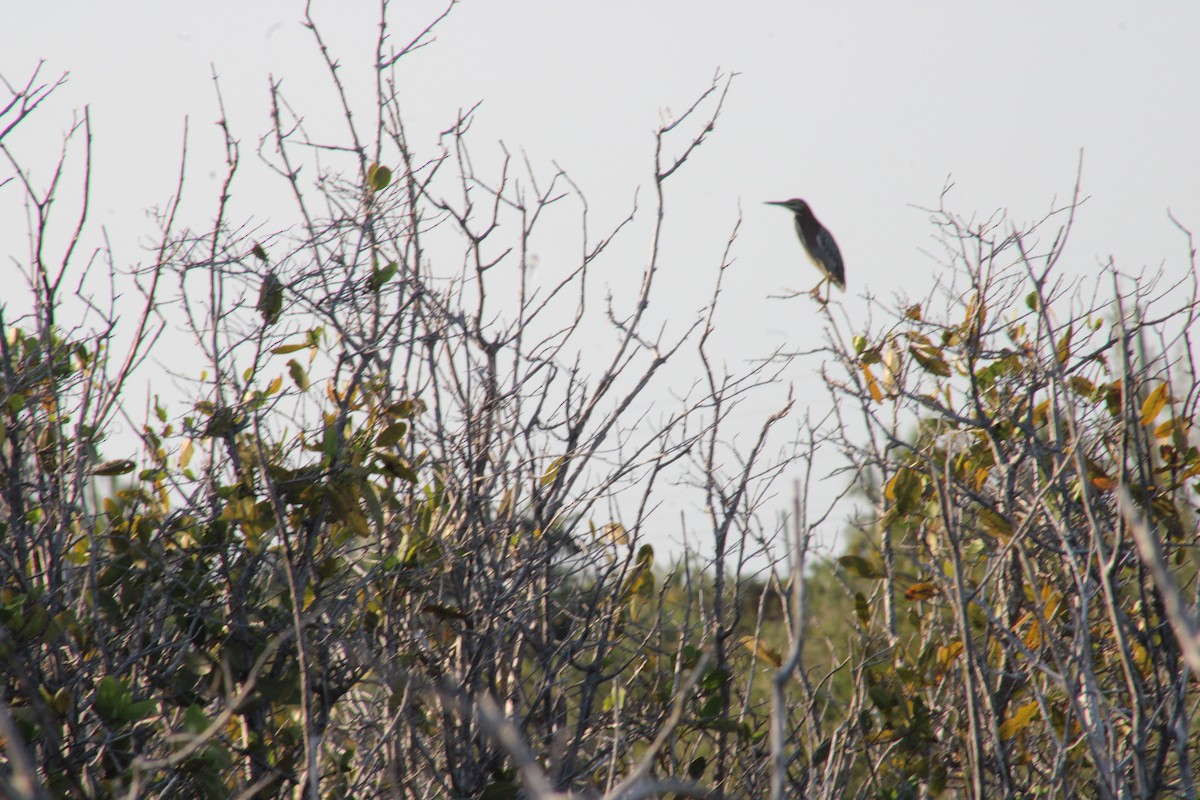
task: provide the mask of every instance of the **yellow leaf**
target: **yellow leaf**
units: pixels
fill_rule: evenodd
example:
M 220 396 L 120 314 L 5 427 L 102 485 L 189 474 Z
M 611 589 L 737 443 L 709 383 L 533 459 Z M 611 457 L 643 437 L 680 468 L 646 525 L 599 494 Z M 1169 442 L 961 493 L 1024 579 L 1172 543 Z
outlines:
M 621 546 L 628 544 L 628 536 L 626 530 L 620 523 L 615 522 L 611 522 L 604 525 L 602 529 L 605 534 L 611 538 L 614 544 Z
M 513 506 L 513 501 L 514 497 L 513 490 L 510 488 L 505 490 L 497 507 L 496 516 L 499 519 L 508 519 L 511 513 Z
M 982 304 L 980 296 L 977 290 L 971 298 L 964 316 L 963 328 L 969 331 L 977 332 L 986 321 L 987 313 L 986 305 Z
M 271 352 L 279 355 L 293 353 L 301 350 L 308 349 L 309 345 L 306 343 L 301 344 L 288 344 L 280 345 L 272 349 Z
M 342 520 L 355 535 L 366 538 L 371 532 L 369 521 L 356 504 L 350 505 L 348 504 L 344 509 Z
M 1081 376 L 1072 376 L 1068 382 L 1074 392 L 1080 396 L 1089 397 L 1095 393 L 1096 389 L 1095 385 L 1087 379 Z
M 921 601 L 928 600 L 935 596 L 939 593 L 939 589 L 935 584 L 928 582 L 918 582 L 909 587 L 905 592 L 905 597 L 911 601 Z
M 873 400 L 878 403 L 882 402 L 883 395 L 877 382 L 869 366 L 865 362 L 862 367 L 863 372 L 867 385 L 868 390 Z
M 964 647 L 961 640 L 957 640 L 946 646 L 939 646 L 937 649 L 937 661 L 940 670 L 944 672 L 949 666 L 952 661 L 963 651 Z
M 1134 660 L 1143 675 L 1149 674 L 1153 667 L 1153 662 L 1146 648 L 1135 640 L 1132 645 Z
M 1029 629 L 1024 638 L 1024 642 L 1027 648 L 1031 650 L 1036 650 L 1040 648 L 1042 642 L 1041 627 L 1038 621 L 1035 619 L 1031 621 Z
M 740 639 L 742 646 L 752 653 L 771 664 L 777 669 L 781 667 L 783 662 L 782 657 L 777 651 L 769 647 L 761 640 L 751 635 L 743 635 Z
M 1178 423 L 1177 419 L 1172 417 L 1155 428 L 1154 435 L 1156 439 L 1165 439 L 1170 438 L 1175 434 Z
M 194 452 L 194 444 L 193 440 L 189 438 L 184 443 L 181 448 L 179 458 L 179 465 L 181 469 L 185 469 L 189 464 Z
M 1026 729 L 1031 723 L 1040 716 L 1040 709 L 1038 703 L 1034 701 L 1021 706 L 999 727 L 999 735 L 1004 739 L 1009 739 Z
M 560 469 L 565 462 L 565 457 L 558 457 L 552 462 L 543 475 L 540 480 L 540 484 L 544 487 L 552 484 L 556 481 Z
M 643 545 L 637 553 L 635 566 L 627 579 L 621 593 L 619 602 L 623 604 L 627 602 L 635 596 L 645 598 L 652 596 L 654 589 L 654 578 L 652 568 L 654 557 L 654 552 L 651 545 Z
M 1112 383 L 1101 387 L 1097 392 L 1102 392 L 1105 403 L 1110 416 L 1117 417 L 1121 412 L 1123 401 L 1123 392 L 1122 381 L 1119 379 Z
M 902 352 L 895 342 L 891 340 L 885 350 L 882 359 L 885 369 L 883 379 L 884 388 L 890 395 L 894 395 L 898 392 L 901 374 L 902 364 L 901 360 Z
M 1060 339 L 1056 348 L 1056 356 L 1059 363 L 1065 365 L 1070 355 L 1070 348 L 1072 336 L 1072 327 L 1068 325 L 1067 330 Z
M 1161 383 L 1146 399 L 1141 407 L 1140 418 L 1142 426 L 1147 426 L 1151 424 L 1165 406 L 1168 400 L 1169 388 L 1166 383 Z
M 975 471 L 975 486 L 976 490 L 981 489 L 990 475 L 991 467 L 981 467 Z
M 1063 599 L 1063 594 L 1049 585 L 1042 587 L 1041 595 L 1043 606 L 1043 615 L 1049 621 L 1054 619 L 1060 611 Z
M 1006 539 L 1011 538 L 1013 531 L 1012 523 L 1000 514 L 987 507 L 980 507 L 978 510 L 978 516 L 985 529 L 992 534 L 1001 538 Z
M 1033 424 L 1038 427 L 1045 426 L 1049 420 L 1050 408 L 1050 400 L 1045 400 L 1034 407 L 1031 415 Z

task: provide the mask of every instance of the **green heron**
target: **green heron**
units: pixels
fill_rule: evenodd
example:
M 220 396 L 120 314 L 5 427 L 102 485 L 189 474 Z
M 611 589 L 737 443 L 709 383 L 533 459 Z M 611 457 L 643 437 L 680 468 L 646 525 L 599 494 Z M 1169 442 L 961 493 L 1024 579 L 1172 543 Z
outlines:
M 845 275 L 843 261 L 835 240 L 829 232 L 815 217 L 806 201 L 795 198 L 785 201 L 772 201 L 767 204 L 785 207 L 794 213 L 796 232 L 807 253 L 825 277 L 812 291 L 813 296 L 819 298 L 819 292 L 824 282 L 828 281 L 845 291 Z

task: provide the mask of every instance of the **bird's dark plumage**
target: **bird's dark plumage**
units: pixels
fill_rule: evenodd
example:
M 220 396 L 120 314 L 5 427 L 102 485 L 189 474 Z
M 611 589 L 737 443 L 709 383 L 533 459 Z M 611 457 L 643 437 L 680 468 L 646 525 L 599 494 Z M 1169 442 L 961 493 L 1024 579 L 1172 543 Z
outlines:
M 827 279 L 844 291 L 845 287 L 845 274 L 843 261 L 837 245 L 831 234 L 816 219 L 806 201 L 797 198 L 786 201 L 772 201 L 767 204 L 785 207 L 794 213 L 797 235 L 809 256 Z

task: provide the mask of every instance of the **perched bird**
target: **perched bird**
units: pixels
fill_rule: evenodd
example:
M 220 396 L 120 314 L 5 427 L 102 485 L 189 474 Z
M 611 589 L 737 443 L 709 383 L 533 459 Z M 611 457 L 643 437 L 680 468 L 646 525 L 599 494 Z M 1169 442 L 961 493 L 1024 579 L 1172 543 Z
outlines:
M 797 234 L 807 253 L 825 277 L 812 291 L 813 295 L 819 299 L 819 292 L 824 282 L 828 281 L 845 291 L 845 275 L 843 261 L 837 245 L 831 234 L 815 217 L 806 201 L 795 198 L 785 201 L 772 201 L 767 204 L 785 207 L 794 213 Z

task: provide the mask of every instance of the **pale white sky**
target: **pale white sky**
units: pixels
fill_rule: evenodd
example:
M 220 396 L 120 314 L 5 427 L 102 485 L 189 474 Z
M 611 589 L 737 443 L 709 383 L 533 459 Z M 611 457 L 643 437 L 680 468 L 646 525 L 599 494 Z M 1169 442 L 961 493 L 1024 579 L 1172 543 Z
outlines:
M 804 196 L 838 240 L 848 272 L 847 310 L 853 315 L 859 292 L 925 294 L 938 266 L 920 251 L 935 233 L 915 205 L 935 205 L 949 176 L 955 184 L 947 205 L 965 215 L 1007 208 L 1018 223 L 1037 218 L 1072 191 L 1080 149 L 1084 151 L 1083 189 L 1090 199 L 1080 215 L 1066 269 L 1085 275 L 1110 256 L 1126 271 L 1160 268 L 1177 277 L 1186 267 L 1186 244 L 1165 211 L 1200 232 L 1200 4 L 1193 2 L 838 2 L 678 0 L 463 0 L 437 31 L 437 42 L 403 63 L 401 92 L 411 129 L 431 147 L 458 110 L 483 100 L 473 132 L 477 167 L 499 156 L 499 140 L 548 170 L 557 161 L 588 194 L 596 224 L 620 219 L 638 185 L 648 200 L 653 128 L 666 113 L 685 110 L 718 69 L 739 72 L 718 128 L 674 186 L 664 279 L 675 282 L 681 315 L 691 318 L 708 283 L 690 279 L 694 269 L 715 267 L 740 206 L 745 218 L 735 253 L 739 280 L 728 288 L 738 333 L 727 352 L 755 355 L 819 330 L 811 303 L 765 300 L 785 288 L 809 289 L 818 277 L 798 248 L 787 213 L 760 203 Z M 174 189 L 184 115 L 191 116 L 192 225 L 203 227 L 222 168 L 211 69 L 220 73 L 231 124 L 250 163 L 256 139 L 268 128 L 267 76 L 274 73 L 314 126 L 335 109 L 298 0 L 133 0 L 26 2 L 0 1 L 0 75 L 17 84 L 43 58 L 46 78 L 69 70 L 70 81 L 11 145 L 44 175 L 73 110 L 89 104 L 95 137 L 94 222 L 108 227 L 119 263 L 148 260 L 139 246 L 154 235 L 144 209 L 164 203 Z M 377 2 L 314 0 L 315 15 L 343 65 L 352 92 L 369 101 Z M 438 12 L 444 3 L 420 0 L 393 3 L 393 36 L 406 41 Z M 15 278 L 9 254 L 22 251 L 24 227 L 8 213 L 0 222 L 0 286 Z M 238 191 L 239 210 L 273 221 L 276 195 L 251 181 Z

